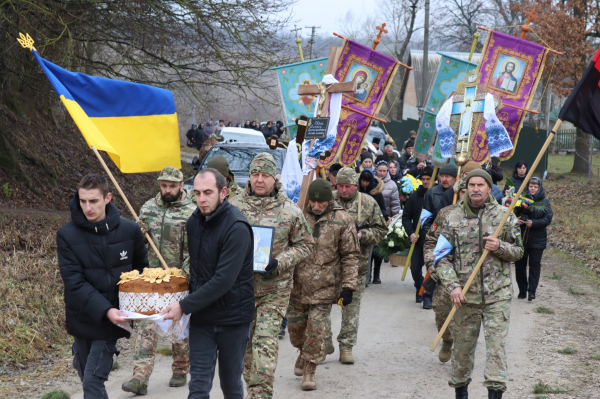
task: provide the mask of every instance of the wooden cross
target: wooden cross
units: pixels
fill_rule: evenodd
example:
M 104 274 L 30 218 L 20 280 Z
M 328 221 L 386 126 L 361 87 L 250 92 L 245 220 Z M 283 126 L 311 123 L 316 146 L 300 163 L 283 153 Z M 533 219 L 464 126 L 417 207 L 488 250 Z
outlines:
M 375 50 L 377 46 L 380 42 L 381 35 L 384 33 L 388 33 L 389 32 L 385 29 L 386 23 L 383 23 L 381 27 L 377 26 L 376 29 L 380 31 L 379 32 L 376 38 L 373 42 L 374 43 L 372 49 L 373 50 Z
M 530 29 L 529 25 L 530 25 L 532 19 L 536 20 L 537 18 L 538 20 L 538 16 L 534 14 L 535 12 L 535 8 L 533 11 L 523 13 L 528 16 L 528 18 L 526 22 L 521 28 L 522 31 L 520 37 L 522 40 L 525 36 L 527 32 L 528 33 Z
M 325 117 L 328 113 L 330 98 L 330 93 L 342 93 L 355 92 L 357 89 L 357 80 L 352 80 L 354 81 L 335 83 L 327 86 L 325 93 L 320 98 L 323 102 L 321 106 L 318 105 L 317 117 Z M 302 182 L 298 205 L 302 211 L 306 210 L 308 203 L 307 194 L 309 185 L 313 181 L 314 171 L 310 171 L 308 175 L 305 175 Z M 324 73 L 334 75 L 341 52 L 341 48 L 330 48 L 328 62 Z M 298 90 L 298 95 L 322 95 L 319 85 L 299 85 Z M 310 142 L 310 149 L 314 145 L 315 139 Z M 327 157 L 327 154 L 322 154 Z M 301 144 L 298 140 L 297 142 Z

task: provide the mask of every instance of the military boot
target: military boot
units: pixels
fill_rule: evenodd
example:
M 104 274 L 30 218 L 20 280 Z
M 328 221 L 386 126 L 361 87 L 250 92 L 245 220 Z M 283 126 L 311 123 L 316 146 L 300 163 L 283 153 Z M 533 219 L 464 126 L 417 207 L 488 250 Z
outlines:
M 503 391 L 497 390 L 493 390 L 489 389 L 488 392 L 488 399 L 502 399 Z
M 147 384 L 142 383 L 139 379 L 133 378 L 132 379 L 122 384 L 122 390 L 126 392 L 130 392 L 135 394 L 138 395 L 147 395 Z
M 416 303 L 420 303 L 423 302 L 423 296 L 419 295 L 420 287 L 418 288 L 416 288 Z
M 439 358 L 440 362 L 444 363 L 448 362 L 451 358 L 451 355 L 452 341 L 448 341 L 444 340 L 443 345 L 440 351 L 439 352 Z
M 172 387 L 181 387 L 186 385 L 187 379 L 187 375 L 185 374 L 177 373 L 173 373 L 172 377 L 169 382 L 169 386 Z
M 303 376 L 304 365 L 304 361 L 302 358 L 302 352 L 300 352 L 295 364 L 294 369 L 294 374 L 297 376 Z
M 306 391 L 311 390 L 316 390 L 317 388 L 315 377 L 315 374 L 317 366 L 316 364 L 311 362 L 307 362 L 304 367 L 301 386 L 302 390 Z
M 340 352 L 339 361 L 343 364 L 354 364 L 354 359 L 351 350 L 340 350 Z
M 373 272 L 373 284 L 381 284 L 380 273 L 380 267 L 376 267 L 375 265 Z
M 454 389 L 456 394 L 455 398 L 458 399 L 468 399 L 468 385 L 460 387 Z
M 317 364 L 323 362 L 326 358 L 326 356 L 334 353 L 335 349 L 332 343 L 331 345 L 327 345 L 324 349 L 322 354 L 321 355 L 317 360 Z

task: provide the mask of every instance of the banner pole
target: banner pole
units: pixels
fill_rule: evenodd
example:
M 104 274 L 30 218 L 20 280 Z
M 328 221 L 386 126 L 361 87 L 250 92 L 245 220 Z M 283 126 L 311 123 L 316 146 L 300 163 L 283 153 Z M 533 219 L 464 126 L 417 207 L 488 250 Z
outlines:
M 94 145 L 91 147 L 115 187 L 124 201 L 130 212 L 134 218 L 137 223 L 140 220 L 134 210 L 132 206 L 118 184 L 112 173 L 108 167 L 100 154 Z M 145 233 L 145 236 L 153 250 L 154 250 L 162 265 L 165 270 L 169 268 L 164 259 L 155 245 L 153 240 L 149 233 Z
M 416 243 L 412 243 L 409 252 L 405 265 L 401 279 L 401 281 L 404 281 L 407 273 L 408 268 L 409 268 L 411 259 Z M 436 166 L 433 171 L 429 185 L 428 190 L 432 188 L 439 168 Z M 414 234 L 418 237 L 420 230 L 421 225 L 420 214 L 417 226 Z
M 535 160 L 517 193 L 516 193 L 515 198 L 520 198 L 528 183 L 548 148 L 563 120 L 558 119 Z M 484 261 L 491 251 L 485 249 L 477 264 L 462 290 L 463 291 L 463 295 L 466 294 L 475 277 L 478 273 Z M 433 353 L 457 310 L 456 306 L 454 305 L 444 324 L 440 330 L 433 344 L 430 349 Z M 512 201 L 500 223 L 492 237 L 494 238 L 498 238 L 508 218 L 512 213 L 517 201 Z

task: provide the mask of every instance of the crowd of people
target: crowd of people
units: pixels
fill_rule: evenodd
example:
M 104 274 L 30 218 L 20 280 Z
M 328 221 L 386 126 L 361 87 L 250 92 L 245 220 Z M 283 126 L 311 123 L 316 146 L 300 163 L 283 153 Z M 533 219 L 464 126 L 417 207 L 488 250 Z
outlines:
M 183 173 L 169 166 L 158 177 L 160 191 L 141 208 L 139 224 L 121 218 L 111 199 L 107 180 L 99 175 L 84 176 L 70 204 L 72 220 L 58 231 L 57 237 L 60 272 L 65 284 L 67 332 L 75 337 L 73 362 L 83 383 L 85 398 L 107 398 L 104 384 L 111 367 L 117 339 L 130 335 L 117 325 L 128 322 L 119 308 L 117 281 L 121 272 L 159 266 L 157 255 L 145 248 L 143 234 L 151 233 L 169 267 L 181 268 L 189 279 L 189 296 L 166 307 L 160 315 L 177 322 L 184 314 L 191 315 L 188 339 L 173 344 L 172 388 L 186 385 L 189 372 L 189 398 L 208 398 L 218 361 L 221 390 L 226 398 L 244 398 L 244 380 L 249 398 L 272 398 L 280 339 L 287 327 L 291 344 L 299 351 L 293 373 L 302 377 L 301 390 L 317 390 L 316 372 L 318 364 L 334 351 L 330 314 L 333 303 L 342 307 L 341 329 L 337 339 L 341 364 L 354 364 L 353 346 L 357 345 L 361 300 L 369 283 L 382 284 L 380 270 L 385 259 L 371 251 L 394 227 L 389 224 L 399 219 L 414 248 L 410 266 L 416 292 L 415 300 L 426 309 L 433 309 L 439 331 L 453 306 L 458 308 L 455 319 L 443 336 L 439 359 L 443 363 L 453 359 L 450 384 L 459 399 L 467 398 L 477 338 L 483 321 L 487 351 L 485 382 L 491 399 L 501 398 L 507 384 L 505 342 L 509 324 L 512 289 L 509 266 L 515 261 L 519 298 L 535 299 L 548 226 L 552 219 L 552 210 L 539 177 L 530 179 L 522 200 L 530 205 L 511 215 L 498 238 L 492 235 L 506 211 L 506 199 L 511 186 L 500 192 L 501 169 L 469 162 L 461 170 L 453 163 L 446 163 L 436 174 L 426 156 L 414 155 L 414 133 L 397 154 L 393 140 L 373 142 L 375 154 L 365 145 L 355 168 L 334 164 L 308 186 L 306 209 L 300 209 L 286 194 L 277 174 L 276 162 L 269 153 L 258 154 L 250 164 L 248 184 L 241 190 L 225 158 L 217 155 L 194 178 L 193 193 L 183 189 Z M 144 396 L 152 373 L 158 337 L 152 322 L 137 322 L 133 376 L 121 386 L 124 391 Z M 273 229 L 272 252 L 262 269 L 256 269 L 256 226 Z M 466 292 L 461 291 L 484 250 L 490 251 L 478 278 Z M 511 178 L 512 186 L 524 184 L 528 164 L 519 161 Z M 400 182 L 409 175 L 420 185 L 408 193 Z M 423 265 L 431 273 L 423 277 Z
M 192 124 L 190 129 L 186 133 L 187 145 L 195 148 L 199 150 L 212 134 L 219 136 L 222 129 L 226 127 L 233 127 L 250 129 L 261 132 L 264 136 L 267 139 L 273 136 L 281 137 L 285 131 L 285 125 L 280 121 L 275 122 L 270 120 L 263 124 L 256 120 L 251 121 L 247 120 L 243 124 L 240 122 L 236 123 L 230 122 L 227 123 L 223 120 L 214 121 L 210 119 L 204 123 L 196 124 Z

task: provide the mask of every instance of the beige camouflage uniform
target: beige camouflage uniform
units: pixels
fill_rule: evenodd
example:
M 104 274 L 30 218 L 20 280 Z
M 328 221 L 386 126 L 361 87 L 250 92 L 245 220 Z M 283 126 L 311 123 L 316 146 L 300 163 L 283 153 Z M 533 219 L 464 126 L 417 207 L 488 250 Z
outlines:
M 184 260 L 188 258 L 187 236 L 185 227 L 187 220 L 196 208 L 186 190 L 182 189 L 180 199 L 169 204 L 164 204 L 160 193 L 154 198 L 146 202 L 140 210 L 139 218 L 146 223 L 153 240 L 168 266 L 181 268 Z M 153 369 L 159 335 L 155 331 L 156 323 L 141 321 L 136 323 L 137 331 L 135 342 L 134 369 L 133 373 L 135 378 L 147 385 Z M 187 374 L 189 370 L 189 349 L 188 338 L 179 343 L 174 342 L 172 346 L 173 357 L 172 370 L 174 374 Z M 150 267 L 162 267 L 154 250 L 148 249 L 148 258 Z M 180 182 L 183 176 L 179 170 L 173 168 L 174 179 L 180 176 Z M 167 180 L 164 170 L 159 177 L 159 180 Z
M 366 277 L 369 267 L 368 263 L 371 246 L 381 241 L 387 233 L 387 226 L 377 202 L 369 195 L 362 193 L 357 189 L 354 195 L 348 200 L 342 199 L 337 190 L 333 193 L 334 199 L 348 212 L 355 222 L 361 225 L 368 223 L 369 227 L 361 228 L 362 237 L 359 241 L 361 252 L 358 263 L 358 272 L 357 289 L 354 293 L 351 304 L 342 308 L 342 323 L 341 330 L 337 338 L 340 350 L 350 350 L 356 345 L 361 299 L 365 289 Z M 337 183 L 352 181 L 350 184 L 358 185 L 358 175 L 353 169 L 345 167 L 338 172 Z M 325 340 L 325 347 L 332 347 L 331 321 L 328 317 L 327 334 Z M 360 219 L 359 216 L 359 195 L 361 204 Z
M 280 182 L 276 179 L 274 189 L 270 196 L 260 197 L 252 194 L 249 180 L 243 193 L 231 199 L 231 204 L 238 208 L 251 225 L 274 227 L 273 247 L 272 258 L 278 259 L 278 277 L 267 279 L 256 272 L 254 277 L 255 291 L 255 315 L 252 326 L 251 335 L 244 361 L 244 379 L 247 385 L 248 398 L 271 398 L 273 394 L 273 385 L 278 353 L 278 335 L 289 303 L 294 269 L 297 263 L 309 255 L 314 244 L 310 229 L 302 212 L 293 201 L 289 200 Z M 269 153 L 261 153 L 252 161 L 250 172 L 257 171 L 268 173 L 275 177 L 276 173 L 276 163 Z
M 448 384 L 455 388 L 468 385 L 471 381 L 470 377 L 474 363 L 474 356 L 478 337 L 483 322 L 486 345 L 486 362 L 483 385 L 488 389 L 506 391 L 507 367 L 505 348 L 505 343 L 509 328 L 512 287 L 510 270 L 510 262 L 518 260 L 523 256 L 522 240 L 515 215 L 511 213 L 499 237 L 500 248 L 488 255 L 468 291 L 463 294 L 468 301 L 458 309 L 450 326 L 454 340 L 452 351 L 452 376 Z M 448 215 L 442 224 L 431 229 L 439 230 L 439 236 L 443 235 L 454 248 L 453 252 L 439 261 L 435 270 L 442 286 L 450 293 L 455 288 L 464 286 L 471 274 L 484 250 L 485 244 L 483 237 L 493 235 L 507 209 L 498 204 L 491 195 L 478 213 L 473 213 L 468 203 L 460 202 Z
M 290 340 L 293 346 L 301 350 L 302 361 L 316 363 L 322 353 L 332 303 L 336 303 L 342 290 L 347 289 L 353 291 L 357 290 L 358 260 L 360 252 L 354 220 L 338 203 L 332 202 L 323 214 L 317 218 L 309 205 L 305 215 L 315 237 L 315 246 L 310 255 L 296 266 L 290 303 L 287 314 Z

